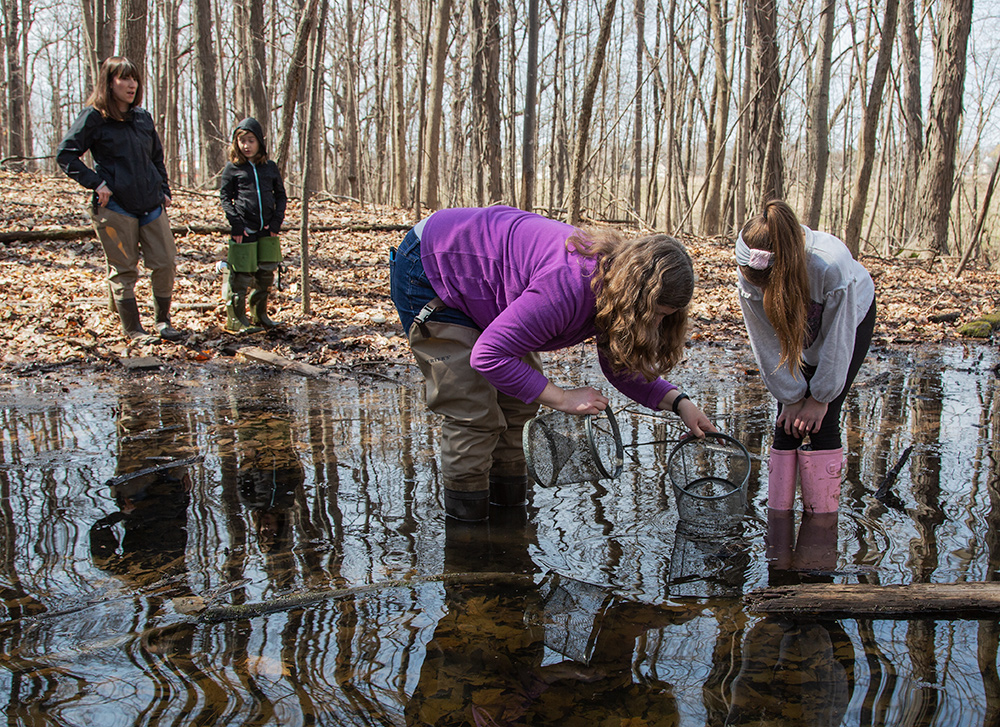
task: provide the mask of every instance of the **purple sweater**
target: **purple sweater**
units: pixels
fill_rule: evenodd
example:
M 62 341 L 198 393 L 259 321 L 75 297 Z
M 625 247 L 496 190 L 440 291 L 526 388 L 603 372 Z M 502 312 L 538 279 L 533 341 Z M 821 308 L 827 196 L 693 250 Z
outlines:
M 497 206 L 487 208 L 445 209 L 430 215 L 420 233 L 422 262 L 431 285 L 445 304 L 468 315 L 483 331 L 472 351 L 471 365 L 500 391 L 526 402 L 534 401 L 546 387 L 547 379 L 521 359 L 529 353 L 556 350 L 578 344 L 597 334 L 594 322 L 595 299 L 589 283 L 595 261 L 567 251 L 566 240 L 575 230 L 572 226 L 511 207 Z M 604 356 L 599 354 L 600 365 L 608 379 L 624 395 L 654 410 L 667 392 L 676 387 L 661 378 L 648 383 L 641 376 L 613 375 Z

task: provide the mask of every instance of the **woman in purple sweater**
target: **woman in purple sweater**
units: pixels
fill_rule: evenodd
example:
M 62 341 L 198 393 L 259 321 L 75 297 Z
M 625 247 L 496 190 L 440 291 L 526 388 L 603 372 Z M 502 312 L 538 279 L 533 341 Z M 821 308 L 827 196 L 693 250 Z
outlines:
M 521 442 L 523 426 L 543 404 L 559 411 L 582 415 L 598 413 L 608 405 L 608 397 L 592 387 L 562 389 L 543 376 L 538 352 L 565 348 L 596 336 L 601 367 L 608 380 L 626 396 L 654 410 L 673 410 L 696 436 L 716 430 L 706 415 L 674 385 L 661 378 L 681 359 L 686 335 L 688 307 L 695 279 L 690 258 L 680 243 L 664 234 L 626 240 L 611 230 L 587 231 L 511 207 L 440 210 L 416 225 L 391 256 L 391 295 L 425 382 L 427 406 L 443 417 L 441 453 L 447 515 L 470 522 L 488 518 L 489 504 L 516 506 L 525 504 L 527 481 L 525 458 Z

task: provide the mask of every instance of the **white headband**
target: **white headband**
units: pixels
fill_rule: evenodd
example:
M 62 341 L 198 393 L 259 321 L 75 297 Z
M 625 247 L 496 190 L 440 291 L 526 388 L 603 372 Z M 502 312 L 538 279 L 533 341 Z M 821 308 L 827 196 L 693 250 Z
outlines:
M 769 251 L 748 247 L 740 233 L 737 238 L 735 246 L 735 255 L 737 263 L 742 266 L 746 266 L 758 270 L 764 270 L 768 268 L 772 265 L 774 253 Z

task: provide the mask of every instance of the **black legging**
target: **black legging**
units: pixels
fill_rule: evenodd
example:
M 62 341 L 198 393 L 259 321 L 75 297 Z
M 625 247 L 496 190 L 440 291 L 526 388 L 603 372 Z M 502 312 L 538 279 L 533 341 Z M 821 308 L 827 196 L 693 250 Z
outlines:
M 857 327 L 853 353 L 844 386 L 840 394 L 830 402 L 819 431 L 810 435 L 812 450 L 832 450 L 842 447 L 840 424 L 841 409 L 851 386 L 867 354 L 873 334 L 876 314 L 876 304 L 874 299 L 864 319 Z M 775 425 L 773 447 L 778 450 L 789 450 L 796 449 L 802 444 L 803 438 L 787 434 L 782 426 Z M 810 396 L 809 383 L 816 371 L 816 367 L 806 365 L 802 370 L 807 383 L 806 397 Z M 778 408 L 779 417 L 783 408 L 779 401 Z

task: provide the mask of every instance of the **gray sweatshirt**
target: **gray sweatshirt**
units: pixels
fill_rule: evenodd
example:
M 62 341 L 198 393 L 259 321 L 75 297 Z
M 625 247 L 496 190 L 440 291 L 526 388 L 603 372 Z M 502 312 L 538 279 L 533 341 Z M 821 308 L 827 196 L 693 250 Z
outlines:
M 867 313 L 874 299 L 874 284 L 868 271 L 852 257 L 845 244 L 831 234 L 813 231 L 803 226 L 807 256 L 807 271 L 812 302 L 808 316 L 809 331 L 802 357 L 805 363 L 817 368 L 809 384 L 810 393 L 818 402 L 828 403 L 837 397 L 843 389 L 853 352 L 856 329 Z M 798 367 L 790 368 L 788 362 L 779 366 L 781 355 L 780 342 L 763 309 L 763 289 L 748 282 L 738 270 L 738 288 L 740 304 L 752 348 L 766 387 L 781 404 L 794 404 L 806 396 L 807 382 Z

